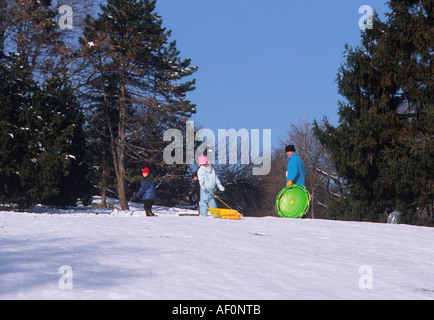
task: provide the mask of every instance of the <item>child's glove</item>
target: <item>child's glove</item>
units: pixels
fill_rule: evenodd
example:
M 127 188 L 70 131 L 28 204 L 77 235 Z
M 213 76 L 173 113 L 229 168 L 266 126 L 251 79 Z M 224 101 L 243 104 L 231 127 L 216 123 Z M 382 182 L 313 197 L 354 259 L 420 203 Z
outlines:
M 288 187 L 292 186 L 292 180 L 289 180 L 287 184 Z
M 225 189 L 222 185 L 218 185 L 218 189 L 223 192 L 224 190 L 225 192 Z

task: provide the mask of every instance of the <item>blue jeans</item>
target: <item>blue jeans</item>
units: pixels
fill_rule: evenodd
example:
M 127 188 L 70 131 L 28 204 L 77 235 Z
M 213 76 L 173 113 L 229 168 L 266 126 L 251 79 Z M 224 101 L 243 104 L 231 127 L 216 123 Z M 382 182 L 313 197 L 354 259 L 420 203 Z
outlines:
M 210 190 L 211 192 L 207 190 L 201 189 L 200 192 L 200 202 L 199 200 L 200 214 L 202 216 L 206 216 L 208 211 L 208 207 L 211 208 L 217 208 L 216 202 L 212 193 L 214 193 L 214 190 Z

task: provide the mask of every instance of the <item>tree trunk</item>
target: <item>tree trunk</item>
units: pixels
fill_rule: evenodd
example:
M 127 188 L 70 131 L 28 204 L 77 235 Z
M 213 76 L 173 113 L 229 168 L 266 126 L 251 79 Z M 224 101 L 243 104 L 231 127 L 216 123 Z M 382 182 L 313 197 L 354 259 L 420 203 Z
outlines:
M 117 143 L 118 170 L 117 178 L 119 198 L 121 210 L 129 210 L 128 202 L 126 195 L 126 178 L 125 163 L 126 131 L 125 127 L 127 119 L 126 101 L 125 92 L 125 67 L 122 68 L 121 87 L 121 92 L 119 112 L 119 135 Z
M 107 207 L 107 170 L 108 170 L 106 166 L 104 164 L 102 172 L 102 178 L 100 183 L 101 189 L 101 206 L 106 207 Z
M 129 210 L 128 201 L 127 202 L 126 192 L 126 188 L 125 181 L 126 183 L 125 175 L 126 177 L 125 165 L 124 156 L 123 151 L 124 153 L 124 147 L 120 145 L 122 143 L 120 142 L 119 141 L 118 150 L 118 156 L 119 160 L 118 165 L 118 173 L 117 177 L 118 191 L 121 210 Z
M 103 185 L 101 192 L 101 206 L 103 207 L 107 207 L 107 200 L 106 202 L 107 194 L 107 188 L 104 186 Z

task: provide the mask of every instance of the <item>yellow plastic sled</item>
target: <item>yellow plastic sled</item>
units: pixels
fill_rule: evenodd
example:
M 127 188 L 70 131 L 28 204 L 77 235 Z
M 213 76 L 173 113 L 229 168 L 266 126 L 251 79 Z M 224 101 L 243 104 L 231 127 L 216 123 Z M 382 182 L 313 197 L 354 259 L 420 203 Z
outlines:
M 208 209 L 214 217 L 224 219 L 240 220 L 243 215 L 239 213 L 238 212 L 238 211 L 232 209 L 212 208 L 208 208 Z
M 228 207 L 228 209 L 216 208 L 208 208 L 208 209 L 215 218 L 228 219 L 236 220 L 240 220 L 243 215 L 238 212 L 238 211 L 233 209 L 217 196 L 215 194 L 208 190 L 212 195 L 220 201 L 226 206 Z

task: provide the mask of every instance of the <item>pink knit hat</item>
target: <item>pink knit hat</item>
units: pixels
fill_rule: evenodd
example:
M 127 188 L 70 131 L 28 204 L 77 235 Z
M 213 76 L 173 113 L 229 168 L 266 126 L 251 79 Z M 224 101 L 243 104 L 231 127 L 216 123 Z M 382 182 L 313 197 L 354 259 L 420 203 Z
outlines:
M 210 163 L 205 155 L 201 155 L 198 160 L 198 164 L 199 166 L 204 165 L 210 165 Z

